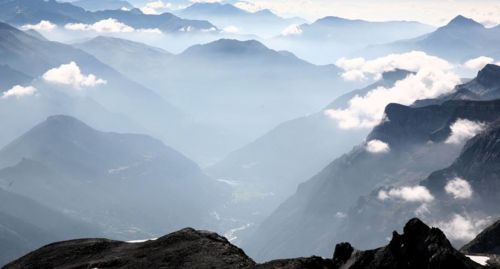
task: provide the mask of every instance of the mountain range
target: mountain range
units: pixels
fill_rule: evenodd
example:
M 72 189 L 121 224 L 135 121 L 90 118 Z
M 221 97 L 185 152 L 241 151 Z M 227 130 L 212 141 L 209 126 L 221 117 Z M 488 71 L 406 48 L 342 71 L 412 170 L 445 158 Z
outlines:
M 260 10 L 252 13 L 241 9 L 229 3 L 195 3 L 174 13 L 183 18 L 202 20 L 207 20 L 215 24 L 219 28 L 228 33 L 247 34 L 253 34 L 264 38 L 276 36 L 289 26 L 295 24 L 303 24 L 305 20 L 298 18 L 283 18 L 275 14 L 271 11 L 267 9 Z
M 437 29 L 436 31 L 411 39 L 399 41 L 387 44 L 373 46 L 360 52 L 361 55 L 369 57 L 383 56 L 389 53 L 395 53 L 406 52 L 414 50 L 423 51 L 429 54 L 438 56 L 454 62 L 464 62 L 470 59 L 482 56 L 486 56 L 496 58 L 500 58 L 500 51 L 496 45 L 500 40 L 500 26 L 489 28 L 469 18 L 459 15 L 453 19 L 446 25 Z
M 213 126 L 223 138 L 212 140 L 208 137 L 204 141 L 212 141 L 192 148 L 200 152 L 219 150 L 218 158 L 210 160 L 209 165 L 231 151 L 251 141 L 281 122 L 316 111 L 326 105 L 325 100 L 332 100 L 352 85 L 358 84 L 344 82 L 339 75 L 340 70 L 334 65 L 320 66 L 314 65 L 300 59 L 288 52 L 271 50 L 256 40 L 241 41 L 229 39 L 221 39 L 210 43 L 192 46 L 179 54 L 173 55 L 160 49 L 114 38 L 99 37 L 75 46 L 93 55 L 103 62 L 139 82 L 153 89 L 159 94 L 194 117 L 198 121 Z M 225 96 L 223 101 L 219 96 Z
M 43 205 L 64 215 L 86 223 L 91 223 L 106 235 L 113 238 L 132 239 L 158 234 L 188 226 L 217 227 L 217 221 L 210 214 L 227 199 L 228 191 L 226 187 L 205 176 L 197 165 L 178 152 L 155 139 L 144 135 L 110 133 L 98 131 L 74 118 L 66 116 L 52 116 L 0 150 L 0 184 L 3 190 L 30 198 Z M 44 221 L 44 215 L 34 215 L 30 218 L 22 214 L 31 224 Z M 24 212 L 11 213 L 16 218 Z M 59 236 L 67 238 L 65 233 Z
M 325 255 L 331 247 L 328 242 L 348 237 L 363 248 L 373 247 L 383 242 L 384 238 L 376 238 L 372 235 L 390 230 L 400 223 L 394 220 L 401 220 L 415 213 L 411 210 L 398 211 L 393 207 L 402 207 L 401 201 L 396 200 L 385 203 L 378 198 L 382 187 L 392 186 L 396 189 L 416 185 L 430 174 L 451 165 L 459 156 L 464 144 L 447 142 L 452 133 L 451 126 L 459 120 L 468 120 L 472 122 L 494 123 L 500 115 L 498 100 L 487 101 L 451 100 L 441 104 L 421 107 L 410 107 L 397 104 L 389 104 L 385 110 L 386 120 L 372 130 L 364 142 L 349 153 L 337 159 L 324 168 L 321 172 L 299 186 L 296 193 L 288 199 L 268 218 L 260 226 L 244 246 L 250 254 L 259 259 L 316 254 Z M 389 151 L 377 152 L 370 152 L 367 148 L 370 141 L 380 141 L 388 146 Z M 400 214 L 405 215 L 392 218 L 388 218 L 386 214 Z M 392 211 L 381 210 L 388 204 L 392 205 Z M 408 203 L 413 207 L 418 207 L 422 203 Z M 363 227 L 369 220 L 373 227 Z M 432 213 L 435 217 L 444 216 L 437 213 Z M 436 190 L 428 187 L 432 194 Z M 490 184 L 495 184 L 492 178 Z M 286 248 L 280 247 L 286 243 Z
M 124 0 L 79 0 L 77 1 L 71 2 L 71 4 L 84 8 L 85 10 L 92 11 L 113 10 L 126 9 L 130 10 L 134 8 L 134 6 L 128 2 Z
M 186 20 L 180 18 L 170 13 L 164 13 L 160 15 L 150 15 L 142 13 L 139 9 L 125 10 L 120 9 L 112 10 L 87 11 L 82 8 L 69 3 L 65 3 L 52 0 L 2 0 L 0 3 L 0 21 L 18 26 L 22 26 L 26 24 L 37 24 L 43 20 L 49 21 L 57 25 L 63 26 L 69 23 L 77 23 L 92 24 L 102 20 L 110 19 L 114 19 L 135 29 L 158 29 L 164 32 L 179 33 L 183 30 L 198 31 L 216 29 L 214 25 L 206 21 Z

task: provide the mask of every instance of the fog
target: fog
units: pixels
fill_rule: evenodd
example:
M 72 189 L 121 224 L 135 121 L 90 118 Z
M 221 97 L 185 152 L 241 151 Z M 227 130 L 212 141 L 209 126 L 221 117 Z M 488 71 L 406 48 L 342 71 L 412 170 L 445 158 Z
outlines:
M 482 166 L 476 159 L 489 144 L 500 112 L 499 27 L 488 28 L 461 15 L 440 28 L 412 21 L 375 22 L 329 17 L 310 22 L 299 17 L 283 18 L 267 10 L 254 13 L 239 9 L 230 2 L 197 4 L 174 1 L 175 8 L 148 5 L 148 1 L 132 1 L 137 9 L 102 10 L 100 4 L 86 1 L 87 10 L 67 3 L 19 0 L 25 16 L 12 16 L 17 8 L 0 1 L 0 79 L 0 202 L 0 238 L 0 252 L 12 244 L 13 250 L 0 258 L 0 266 L 50 242 L 85 237 L 102 237 L 126 241 L 153 238 L 187 227 L 219 232 L 258 261 L 308 255 L 330 255 L 335 242 L 350 240 L 362 248 L 375 247 L 385 242 L 384 236 L 415 215 L 443 229 L 455 245 L 463 244 L 500 213 L 492 204 L 497 200 L 483 180 L 496 180 L 494 160 Z M 492 173 L 483 175 L 480 167 Z M 475 42 L 456 42 L 472 38 Z

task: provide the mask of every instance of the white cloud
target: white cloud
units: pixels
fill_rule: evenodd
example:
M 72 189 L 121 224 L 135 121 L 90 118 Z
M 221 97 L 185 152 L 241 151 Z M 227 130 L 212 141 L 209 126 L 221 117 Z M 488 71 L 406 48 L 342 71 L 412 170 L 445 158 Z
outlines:
M 379 191 L 378 196 L 378 200 L 386 200 L 390 199 L 401 200 L 407 202 L 418 202 L 425 203 L 430 202 L 434 200 L 433 196 L 428 189 L 422 186 L 415 186 L 411 187 L 405 186 L 407 187 L 395 188 L 388 190 L 390 191 L 383 190 Z
M 336 120 L 340 128 L 344 129 L 367 128 L 371 128 L 379 123 L 383 119 L 385 107 L 390 103 L 397 103 L 405 105 L 409 105 L 420 99 L 434 98 L 443 94 L 451 92 L 460 81 L 460 77 L 451 71 L 454 66 L 442 59 L 419 52 L 414 51 L 409 53 L 399 54 L 393 54 L 373 60 L 367 61 L 362 58 L 350 59 L 341 59 L 336 64 L 346 70 L 344 74 L 345 79 L 354 78 L 363 78 L 367 76 L 372 76 L 375 78 L 379 78 L 383 72 L 390 71 L 398 68 L 416 72 L 401 80 L 395 83 L 394 87 L 390 88 L 379 87 L 362 96 L 357 95 L 349 101 L 349 106 L 345 109 L 334 109 L 325 111 L 325 114 Z
M 264 5 L 256 3 L 254 2 L 256 1 L 250 2 L 252 1 L 240 1 L 236 3 L 233 5 L 243 10 L 254 13 L 263 9 L 265 9 L 264 6 Z
M 235 26 L 231 25 L 226 27 L 223 29 L 223 32 L 230 33 L 234 34 L 239 32 L 239 28 Z
M 281 33 L 282 36 L 290 36 L 301 35 L 303 32 L 300 26 L 301 25 L 293 24 L 285 28 Z
M 467 216 L 463 216 L 458 214 L 454 214 L 452 218 L 446 221 L 441 221 L 432 225 L 444 230 L 443 231 L 449 239 L 467 242 L 471 240 L 488 224 L 488 220 L 484 219 L 475 219 L 471 217 Z
M 445 187 L 446 192 L 454 197 L 454 199 L 468 199 L 472 197 L 473 193 L 473 191 L 471 185 L 465 180 L 461 178 L 457 177 L 448 182 Z
M 88 31 L 92 30 L 101 33 L 116 33 L 120 32 L 123 33 L 127 33 L 134 32 L 135 29 L 127 25 L 112 18 L 108 18 L 94 23 L 94 24 L 71 23 L 65 25 L 65 29 L 71 30 Z
M 16 98 L 19 99 L 23 97 L 35 95 L 37 91 L 37 89 L 31 86 L 24 87 L 19 85 L 17 85 L 2 93 L 2 99 L 12 98 Z
M 159 1 L 154 1 L 146 3 L 146 5 L 140 9 L 144 14 L 155 15 L 159 14 L 166 10 L 167 9 L 172 7 L 172 4 L 170 3 L 165 3 L 161 0 L 157 0 Z
M 476 71 L 478 71 L 482 69 L 488 64 L 490 64 L 494 62 L 494 59 L 489 57 L 484 56 L 480 56 L 480 57 L 472 59 L 469 60 L 464 63 L 464 67 Z
M 112 18 L 101 20 L 92 24 L 76 23 L 69 23 L 64 26 L 65 29 L 75 31 L 94 31 L 100 33 L 133 33 L 131 32 L 146 33 L 161 34 L 162 32 L 157 28 L 145 28 L 135 29 L 132 27 L 117 20 Z
M 459 119 L 453 123 L 450 127 L 451 131 L 450 135 L 444 143 L 451 144 L 460 144 L 465 142 L 476 135 L 482 131 L 486 128 L 486 124 L 478 122 L 471 121 L 466 119 Z
M 57 25 L 54 24 L 47 20 L 43 20 L 36 24 L 27 24 L 22 26 L 21 29 L 24 30 L 28 30 L 47 31 L 51 31 L 57 28 Z
M 370 140 L 366 145 L 366 147 L 365 147 L 368 152 L 375 154 L 379 154 L 386 153 L 390 151 L 390 148 L 388 144 L 382 141 L 378 140 Z
M 93 87 L 107 83 L 107 81 L 98 78 L 92 74 L 86 75 L 82 74 L 79 66 L 75 62 L 71 62 L 68 64 L 64 64 L 58 67 L 49 70 L 42 76 L 45 81 L 52 83 L 65 85 L 69 85 L 76 89 L 80 89 L 84 87 Z
M 451 64 L 445 60 L 435 56 L 428 55 L 424 52 L 418 51 L 407 52 L 409 53 L 397 54 L 392 54 L 372 60 L 366 60 L 363 58 L 352 58 L 354 59 L 341 58 L 335 63 L 346 72 L 353 71 L 357 71 L 361 72 L 365 75 L 371 75 L 376 79 L 380 78 L 381 74 L 388 71 L 392 71 L 396 69 L 402 69 L 416 72 L 424 68 L 431 66 L 435 69 L 444 70 L 449 70 L 453 68 Z

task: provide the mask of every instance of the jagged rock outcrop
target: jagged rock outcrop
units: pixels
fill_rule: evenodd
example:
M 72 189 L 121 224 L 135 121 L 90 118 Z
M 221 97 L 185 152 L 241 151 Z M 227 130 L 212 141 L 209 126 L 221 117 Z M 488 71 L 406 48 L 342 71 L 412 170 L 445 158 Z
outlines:
M 397 269 L 424 269 L 453 268 L 457 269 L 464 268 L 482 268 L 479 264 L 475 263 L 453 248 L 443 232 L 437 228 L 431 228 L 418 219 L 412 219 L 405 225 L 403 234 L 393 233 L 393 237 L 389 244 L 385 247 L 373 250 L 361 251 L 355 251 L 347 242 L 337 246 L 333 259 L 336 268 L 349 269 L 365 268 L 376 269 L 381 268 L 388 269 L 392 268 Z

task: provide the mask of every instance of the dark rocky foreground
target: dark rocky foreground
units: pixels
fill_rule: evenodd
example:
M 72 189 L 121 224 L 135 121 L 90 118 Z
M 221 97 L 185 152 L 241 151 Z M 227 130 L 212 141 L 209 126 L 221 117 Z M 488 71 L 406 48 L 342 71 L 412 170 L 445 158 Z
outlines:
M 54 243 L 41 248 L 5 266 L 4 269 L 26 268 L 41 269 L 47 268 L 60 269 L 97 268 L 260 268 L 313 269 L 317 268 L 348 269 L 366 268 L 379 269 L 467 269 L 484 268 L 453 248 L 442 231 L 436 228 L 431 228 L 417 219 L 412 219 L 405 225 L 403 234 L 393 233 L 393 238 L 387 246 L 378 249 L 363 251 L 356 250 L 348 243 L 342 243 L 337 245 L 332 259 L 316 257 L 277 260 L 262 264 L 257 264 L 240 249 L 232 244 L 226 239 L 214 233 L 187 228 L 154 240 L 138 243 L 131 243 L 102 239 L 83 239 Z

